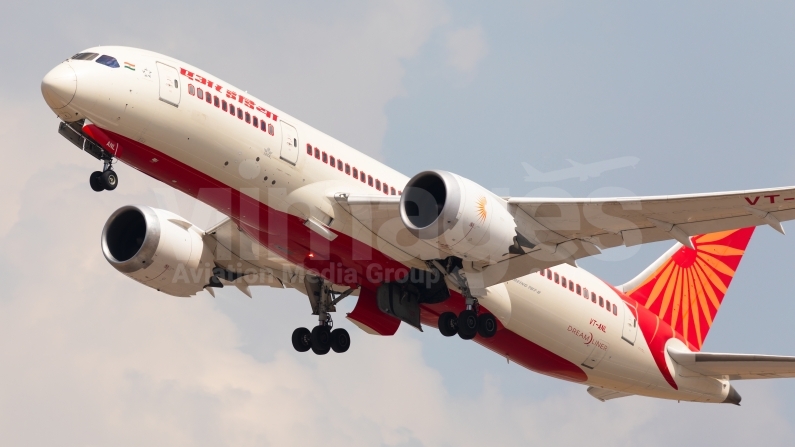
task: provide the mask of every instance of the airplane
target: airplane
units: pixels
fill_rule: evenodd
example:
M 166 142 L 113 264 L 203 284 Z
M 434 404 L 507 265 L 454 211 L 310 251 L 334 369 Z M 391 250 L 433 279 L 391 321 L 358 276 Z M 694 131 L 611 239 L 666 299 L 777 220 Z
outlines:
M 43 99 L 60 120 L 58 132 L 104 166 L 89 175 L 89 187 L 98 192 L 115 190 L 120 182 L 113 165 L 119 161 L 215 208 L 228 217 L 205 231 L 175 213 L 142 205 L 123 205 L 108 218 L 101 235 L 102 254 L 116 270 L 142 284 L 171 296 L 186 297 L 231 286 L 251 297 L 251 287 L 294 288 L 307 297 L 316 326 L 296 328 L 290 341 L 297 352 L 341 353 L 350 349 L 351 335 L 331 317 L 341 299 L 358 297 L 346 319 L 369 335 L 392 336 L 402 324 L 416 329 L 437 328 L 443 336 L 470 340 L 531 371 L 588 386 L 587 393 L 602 401 L 634 395 L 681 401 L 740 404 L 734 380 L 795 377 L 795 357 L 704 352 L 700 351 L 756 226 L 767 225 L 784 234 L 781 222 L 795 219 L 795 187 L 671 196 L 588 198 L 499 197 L 474 181 L 443 170 L 424 170 L 410 178 L 315 129 L 292 116 L 197 67 L 165 55 L 130 47 L 106 46 L 83 50 L 54 67 L 41 81 Z M 672 240 L 676 245 L 625 285 L 611 285 L 577 266 L 577 261 L 609 248 Z
M 578 178 L 582 181 L 600 176 L 604 172 L 625 167 L 635 167 L 640 160 L 636 157 L 629 156 L 625 157 L 620 157 L 593 163 L 583 164 L 570 159 L 566 159 L 573 167 L 544 173 L 538 170 L 526 162 L 521 162 L 528 175 L 524 179 L 528 182 L 555 182 L 574 178 Z

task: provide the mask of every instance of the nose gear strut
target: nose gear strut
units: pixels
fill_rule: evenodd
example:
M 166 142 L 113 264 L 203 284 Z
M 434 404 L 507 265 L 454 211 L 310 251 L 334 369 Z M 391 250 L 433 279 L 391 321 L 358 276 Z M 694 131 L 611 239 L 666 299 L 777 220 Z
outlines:
M 112 168 L 115 159 L 112 154 L 107 151 L 94 141 L 87 136 L 82 130 L 85 121 L 81 120 L 76 122 L 70 123 L 61 122 L 59 125 L 58 133 L 82 150 L 104 163 L 103 171 L 94 171 L 90 176 L 89 183 L 93 191 L 99 192 L 107 190 L 112 192 L 118 185 L 118 176 Z

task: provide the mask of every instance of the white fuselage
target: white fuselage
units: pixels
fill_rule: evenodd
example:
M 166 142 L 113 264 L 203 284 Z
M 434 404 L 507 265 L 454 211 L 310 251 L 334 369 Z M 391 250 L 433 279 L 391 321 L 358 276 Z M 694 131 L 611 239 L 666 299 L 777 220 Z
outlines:
M 371 246 L 375 250 L 410 267 L 417 262 L 378 244 L 340 218 L 330 219 L 340 212 L 329 198 L 338 193 L 398 195 L 409 179 L 405 176 L 241 90 L 191 65 L 160 54 L 126 47 L 103 47 L 86 50 L 115 57 L 121 66 L 115 69 L 90 61 L 65 61 L 77 75 L 77 88 L 73 98 L 64 107 L 53 110 L 67 123 L 85 118 L 101 129 L 140 144 L 210 178 L 221 188 L 230 188 L 271 209 L 303 218 L 314 218 L 335 231 Z M 625 296 L 584 270 L 563 264 L 551 269 L 552 280 L 542 271 L 492 287 L 480 301 L 510 331 L 579 368 L 583 384 L 633 394 L 688 401 L 723 402 L 729 390 L 728 382 L 711 378 L 680 376 L 676 364 L 665 354 L 665 365 L 679 389 L 672 387 L 656 362 Z M 233 203 L 226 208 L 206 199 L 213 191 L 194 191 L 175 173 L 171 180 L 158 173 L 157 178 L 213 205 L 223 213 L 232 215 Z M 154 154 L 147 164 L 133 163 L 134 168 L 148 173 L 160 162 Z M 366 173 L 365 181 L 354 179 L 348 169 Z M 574 291 L 561 285 L 562 277 L 573 283 Z M 242 109 L 243 119 L 237 117 L 237 110 Z M 205 98 L 208 92 L 212 95 L 209 104 Z M 235 116 L 228 110 L 234 104 Z M 682 343 L 672 338 L 669 343 Z

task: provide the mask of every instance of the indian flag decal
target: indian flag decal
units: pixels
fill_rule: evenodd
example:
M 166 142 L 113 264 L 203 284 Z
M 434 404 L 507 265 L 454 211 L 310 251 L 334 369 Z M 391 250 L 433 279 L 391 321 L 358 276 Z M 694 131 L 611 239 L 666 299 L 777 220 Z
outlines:
M 135 71 L 135 64 L 129 63 L 131 62 L 124 62 L 124 64 L 125 68 L 129 69 L 133 71 Z

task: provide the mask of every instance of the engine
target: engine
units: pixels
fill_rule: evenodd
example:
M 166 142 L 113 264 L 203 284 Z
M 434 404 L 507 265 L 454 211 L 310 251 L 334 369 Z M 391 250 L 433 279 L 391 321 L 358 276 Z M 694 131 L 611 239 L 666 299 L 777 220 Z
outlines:
M 203 289 L 213 275 L 212 270 L 214 266 L 212 252 L 204 243 L 202 231 L 180 217 L 170 212 L 143 206 L 125 206 L 114 212 L 104 226 L 101 240 L 103 253 L 108 262 L 121 273 L 147 286 L 170 295 L 186 297 L 194 295 Z
M 521 254 L 520 241 L 526 241 L 517 235 L 515 222 L 509 211 L 507 202 L 476 183 L 455 174 L 443 171 L 426 171 L 416 175 L 408 182 L 401 197 L 400 208 L 401 220 L 408 230 L 417 237 L 443 250 L 470 261 L 480 261 L 488 263 L 496 263 L 513 254 Z

